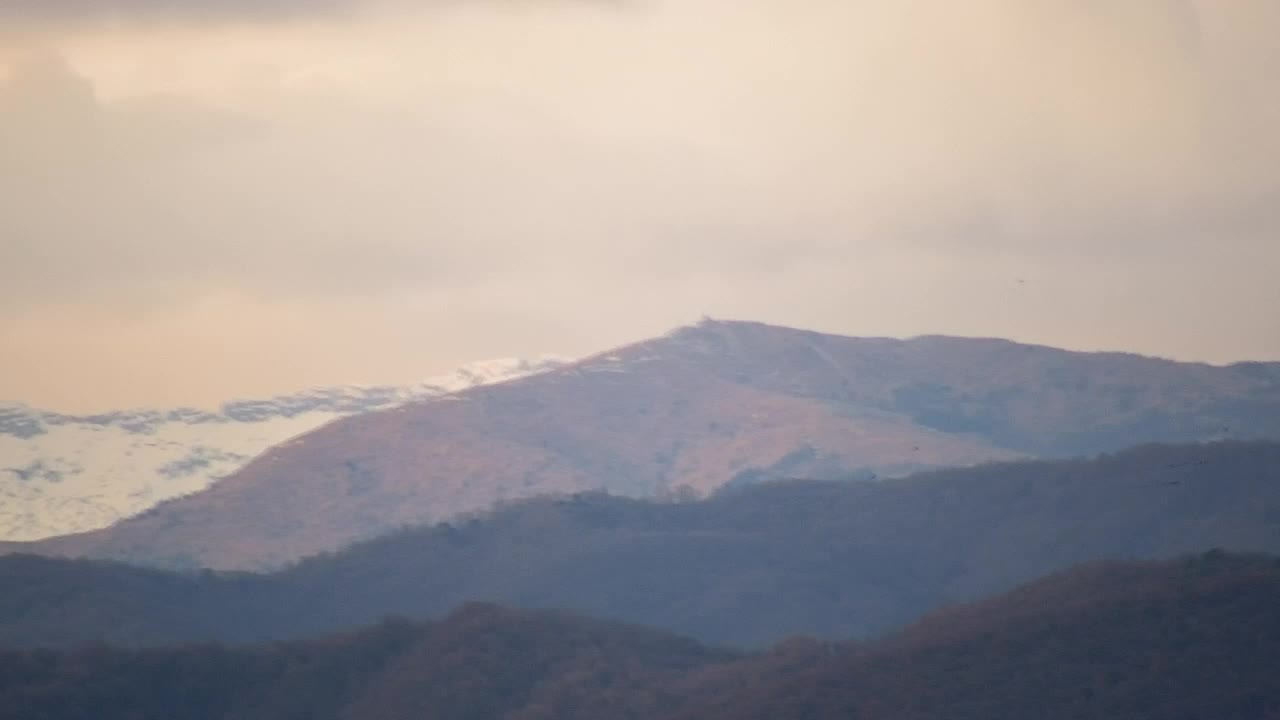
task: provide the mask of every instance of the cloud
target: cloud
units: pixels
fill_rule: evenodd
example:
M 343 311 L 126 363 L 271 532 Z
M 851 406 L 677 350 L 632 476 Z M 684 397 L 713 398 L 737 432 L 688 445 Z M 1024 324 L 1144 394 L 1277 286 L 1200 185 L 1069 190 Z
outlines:
M 200 24 L 276 22 L 330 16 L 347 17 L 359 10 L 422 5 L 414 0 L 5 0 L 0 5 L 0 21 L 23 24 L 27 29 L 126 23 L 157 23 Z M 426 5 L 446 8 L 470 3 L 510 7 L 518 7 L 562 2 L 622 6 L 630 0 L 433 0 Z
M 327 12 L 357 4 L 360 0 L 6 0 L 0 7 L 0 19 L 41 23 L 90 22 L 129 20 L 196 20 L 241 19 L 276 19 Z
M 297 358 L 340 355 L 320 339 L 333 331 L 360 343 L 398 347 L 368 366 L 371 380 L 505 350 L 583 352 L 710 313 L 862 333 L 966 332 L 1086 347 L 1118 347 L 1197 358 L 1280 356 L 1280 333 L 1267 310 L 1280 302 L 1266 269 L 1280 265 L 1280 97 L 1269 89 L 1280 72 L 1280 11 L 1274 3 L 1017 1 L 852 3 L 835 0 L 656 0 L 618 11 L 571 3 L 387 5 L 376 13 L 251 26 L 86 29 L 31 37 L 55 50 L 10 63 L 0 99 L 0 349 L 53 343 L 82 327 L 102 328 L 105 316 L 135 328 L 127 337 L 179 338 L 183 326 L 258 344 L 279 323 L 280 356 L 294 337 Z M 317 359 L 315 373 L 346 380 L 357 362 Z M 422 328 L 418 340 L 396 339 L 396 328 Z

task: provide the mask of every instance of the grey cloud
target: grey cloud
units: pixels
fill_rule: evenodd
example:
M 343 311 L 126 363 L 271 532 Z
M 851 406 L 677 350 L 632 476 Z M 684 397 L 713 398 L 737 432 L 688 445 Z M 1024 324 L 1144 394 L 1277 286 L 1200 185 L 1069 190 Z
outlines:
M 326 12 L 356 4 L 361 0 L 5 0 L 0 6 L 0 18 L 33 22 L 101 21 L 127 19 L 154 19 L 158 20 L 181 19 L 277 18 Z
M 339 14 L 366 7 L 406 6 L 421 5 L 413 0 L 4 0 L 0 5 L 0 21 L 30 24 L 37 27 L 94 24 L 109 22 L 211 22 L 276 21 Z M 588 4 L 598 6 L 623 6 L 640 0 L 430 0 L 427 4 L 442 7 L 470 4 L 484 4 L 498 6 L 529 6 L 547 3 Z
M 109 105 L 98 102 L 90 85 L 57 57 L 44 55 L 19 65 L 0 97 L 0 232 L 0 307 L 69 299 L 104 301 L 133 297 L 137 302 L 180 301 L 214 289 L 234 287 L 263 297 L 378 293 L 424 282 L 457 282 L 468 276 L 464 261 L 428 231 L 417 234 L 405 210 L 421 211 L 430 201 L 407 197 L 408 188 L 377 187 L 378 167 L 369 167 L 357 177 L 343 176 L 363 160 L 354 157 L 344 169 L 313 159 L 323 149 L 311 141 L 292 146 L 268 120 L 225 113 L 169 97 Z M 369 146 L 375 165 L 395 148 Z M 308 167 L 325 175 L 308 177 Z

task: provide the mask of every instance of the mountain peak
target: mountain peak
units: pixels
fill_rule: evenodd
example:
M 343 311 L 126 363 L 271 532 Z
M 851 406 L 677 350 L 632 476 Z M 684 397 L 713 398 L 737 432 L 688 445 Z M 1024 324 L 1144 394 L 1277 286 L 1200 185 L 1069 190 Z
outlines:
M 693 497 L 770 478 L 896 477 L 923 469 L 1026 457 L 1095 454 L 1146 442 L 1176 442 L 1280 436 L 1280 385 L 1269 374 L 1115 354 L 1070 352 L 997 340 L 935 340 L 843 337 L 758 323 L 709 319 L 648 340 L 606 351 L 558 369 L 453 395 L 466 402 L 419 402 L 346 417 L 275 447 L 204 492 L 170 502 L 100 533 L 49 541 L 56 552 L 86 552 L 145 561 L 236 568 L 274 566 L 395 527 L 485 510 L 498 502 L 548 493 L 576 493 L 600 489 L 635 497 Z M 462 385 L 526 368 L 519 361 L 498 361 L 459 373 Z M 200 455 L 170 468 L 177 473 L 213 460 Z

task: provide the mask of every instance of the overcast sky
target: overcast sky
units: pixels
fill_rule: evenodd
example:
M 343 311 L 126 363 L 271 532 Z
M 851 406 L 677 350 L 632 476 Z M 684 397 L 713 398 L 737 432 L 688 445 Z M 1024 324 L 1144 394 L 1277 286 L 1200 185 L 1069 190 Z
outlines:
M 1280 2 L 1273 0 L 1144 1 L 556 0 L 200 0 L 3 0 L 0 17 L 0 398 L 70 411 L 158 404 L 198 404 L 331 383 L 412 381 L 469 360 L 508 355 L 585 354 L 709 316 L 759 320 L 847 334 L 906 336 L 928 333 L 1000 336 L 1080 349 L 1120 349 L 1193 360 L 1280 359 Z

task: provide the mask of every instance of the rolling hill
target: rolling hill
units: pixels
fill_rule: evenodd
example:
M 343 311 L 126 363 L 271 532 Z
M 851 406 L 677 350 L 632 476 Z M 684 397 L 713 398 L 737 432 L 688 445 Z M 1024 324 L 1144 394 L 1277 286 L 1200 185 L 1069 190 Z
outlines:
M 324 718 L 369 720 L 414 717 L 490 720 L 505 717 L 604 717 L 624 698 L 633 709 L 644 708 L 644 691 L 673 681 L 681 675 L 734 655 L 663 633 L 555 613 L 520 612 L 483 604 L 470 604 L 437 623 L 417 625 L 394 618 L 359 632 L 294 643 L 238 648 L 212 645 L 131 651 L 101 647 L 66 653 L 0 651 L 0 720 L 91 718 L 97 719 L 320 720 Z
M 99 646 L 67 651 L 0 651 L 0 720 L 42 720 L 166 718 L 172 720 L 388 720 L 411 717 L 457 720 L 699 720 L 774 718 L 797 720 L 928 720 L 1009 717 L 1175 720 L 1270 720 L 1280 714 L 1280 675 L 1274 648 L 1280 641 L 1280 560 L 1264 556 L 1237 556 L 1214 552 L 1161 563 L 1110 563 L 1077 568 L 981 603 L 944 610 L 882 641 L 851 645 L 796 638 L 753 656 L 716 650 L 663 633 L 558 613 L 521 611 L 470 603 L 438 622 L 421 625 L 394 618 L 357 632 L 289 643 L 231 648 L 213 645 L 131 650 Z
M 1182 720 L 1189 717 L 1228 720 L 1270 720 L 1280 716 L 1280 663 L 1273 649 L 1280 640 L 1280 564 L 1274 557 L 1239 557 L 1210 553 L 1161 564 L 1103 564 L 1079 568 L 1032 584 L 992 600 L 941 612 L 880 643 L 819 653 L 819 660 L 787 667 L 770 657 L 742 661 L 727 672 L 713 667 L 679 696 L 694 699 L 673 715 L 674 720 L 762 720 L 785 717 L 791 720 L 983 720 L 997 718 Z
M 833 638 L 869 638 L 942 606 L 983 597 L 1083 562 L 1112 559 L 1157 559 L 1214 548 L 1280 553 L 1280 443 L 1223 442 L 1206 445 L 1148 446 L 1090 460 L 1023 461 L 969 469 L 933 471 L 893 481 L 792 481 L 746 485 L 697 502 L 653 502 L 589 493 L 520 501 L 476 517 L 402 531 L 266 575 L 239 573 L 176 573 L 103 562 L 14 555 L 0 558 L 0 646 L 64 646 L 93 641 L 132 644 L 209 641 L 245 642 L 313 636 L 372 622 L 390 613 L 415 618 L 437 617 L 468 601 L 491 601 L 528 608 L 553 607 L 662 628 L 713 643 L 759 647 L 797 633 Z

